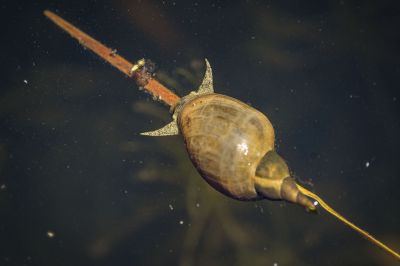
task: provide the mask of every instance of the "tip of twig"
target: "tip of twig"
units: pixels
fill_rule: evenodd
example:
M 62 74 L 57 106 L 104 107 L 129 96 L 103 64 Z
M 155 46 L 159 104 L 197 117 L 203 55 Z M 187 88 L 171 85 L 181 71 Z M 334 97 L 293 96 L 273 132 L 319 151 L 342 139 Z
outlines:
M 48 10 L 44 10 L 43 13 L 46 17 L 49 17 L 54 13 Z
M 44 10 L 43 13 L 46 17 L 53 21 L 58 17 L 55 13 L 49 10 Z

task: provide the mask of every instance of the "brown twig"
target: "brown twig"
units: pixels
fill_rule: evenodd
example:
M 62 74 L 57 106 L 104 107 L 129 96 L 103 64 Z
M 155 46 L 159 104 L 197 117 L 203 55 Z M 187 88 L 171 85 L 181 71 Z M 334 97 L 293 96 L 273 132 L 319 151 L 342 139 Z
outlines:
M 180 101 L 180 97 L 175 94 L 152 77 L 150 73 L 142 69 L 140 65 L 131 63 L 119 55 L 113 50 L 107 47 L 71 24 L 51 11 L 45 10 L 43 14 L 65 31 L 69 33 L 72 37 L 78 40 L 80 44 L 92 51 L 118 69 L 129 77 L 134 78 L 138 85 L 143 88 L 155 98 L 163 102 L 172 108 Z

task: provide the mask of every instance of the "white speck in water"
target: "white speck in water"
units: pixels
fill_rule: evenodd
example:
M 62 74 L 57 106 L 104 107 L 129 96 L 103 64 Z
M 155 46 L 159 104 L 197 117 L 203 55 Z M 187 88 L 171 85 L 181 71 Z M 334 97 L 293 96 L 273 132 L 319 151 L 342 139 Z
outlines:
M 319 204 L 318 201 L 314 201 L 313 204 L 315 206 L 317 206 Z
M 47 237 L 51 239 L 55 237 L 55 233 L 54 232 L 49 230 L 49 232 L 48 230 L 46 234 L 47 236 Z
M 200 203 L 196 203 L 196 207 L 199 208 L 200 207 Z
M 278 264 L 279 263 L 275 262 L 274 261 L 273 266 L 278 266 Z
M 179 222 L 180 225 L 183 225 L 184 223 L 183 219 L 182 221 L 181 219 Z
M 169 203 L 169 207 L 171 211 L 174 209 L 172 205 L 170 204 Z
M 365 164 L 365 166 L 367 169 L 370 165 L 370 162 L 367 161 Z
M 22 81 L 26 84 L 28 84 L 28 80 L 25 79 Z

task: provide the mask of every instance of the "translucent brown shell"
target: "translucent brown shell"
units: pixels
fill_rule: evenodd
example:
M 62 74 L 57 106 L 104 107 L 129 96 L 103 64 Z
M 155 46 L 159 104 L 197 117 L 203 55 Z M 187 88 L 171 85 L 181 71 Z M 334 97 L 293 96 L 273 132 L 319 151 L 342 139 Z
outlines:
M 274 148 L 274 130 L 268 118 L 259 111 L 236 99 L 223 95 L 213 93 L 198 96 L 185 103 L 178 115 L 178 127 L 184 139 L 187 149 L 192 161 L 204 179 L 215 188 L 230 197 L 242 200 L 251 200 L 259 198 L 255 189 L 254 180 L 256 169 L 261 159 L 266 153 Z

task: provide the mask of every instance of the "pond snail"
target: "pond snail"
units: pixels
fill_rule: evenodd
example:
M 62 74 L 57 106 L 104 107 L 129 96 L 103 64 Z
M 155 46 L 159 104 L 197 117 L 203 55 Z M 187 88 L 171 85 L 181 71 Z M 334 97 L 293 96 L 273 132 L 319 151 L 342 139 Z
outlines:
M 214 188 L 229 197 L 240 200 L 259 200 L 263 199 L 278 200 L 284 200 L 305 207 L 307 211 L 316 212 L 316 206 L 309 198 L 315 199 L 318 204 L 328 212 L 345 224 L 359 233 L 367 239 L 399 260 L 399 254 L 377 239 L 345 218 L 333 209 L 317 195 L 296 183 L 292 177 L 285 161 L 278 155 L 274 149 L 275 136 L 272 124 L 264 114 L 244 103 L 231 97 L 214 93 L 213 85 L 212 68 L 206 59 L 206 72 L 199 89 L 182 98 L 171 110 L 173 121 L 158 130 L 141 133 L 141 135 L 154 136 L 166 136 L 182 134 L 188 154 L 201 176 Z
M 298 189 L 294 179 L 290 177 L 289 170 L 285 162 L 274 150 L 275 136 L 273 126 L 266 116 L 257 110 L 238 100 L 224 95 L 214 93 L 213 87 L 212 70 L 208 61 L 206 59 L 206 72 L 203 80 L 198 90 L 182 98 L 175 108 L 171 110 L 173 114 L 173 121 L 162 128 L 155 131 L 142 133 L 142 135 L 159 136 L 182 134 L 188 153 L 193 163 L 203 178 L 213 187 L 227 196 L 240 200 L 257 200 L 261 199 L 284 200 L 304 206 L 309 210 L 315 210 L 314 204 Z
M 84 46 L 94 52 L 128 76 L 135 79 L 138 85 L 169 105 L 171 109 L 173 121 L 162 128 L 154 131 L 141 133 L 148 136 L 164 136 L 182 134 L 189 155 L 193 163 L 203 178 L 213 187 L 227 196 L 239 200 L 258 200 L 262 199 L 279 200 L 284 200 L 303 206 L 309 211 L 315 211 L 316 207 L 310 199 L 314 199 L 324 209 L 329 213 L 398 260 L 400 260 L 400 254 L 348 220 L 334 210 L 317 195 L 296 183 L 290 174 L 287 164 L 274 150 L 275 135 L 272 125 L 266 116 L 257 110 L 238 100 L 224 95 L 214 93 L 213 85 L 212 70 L 206 59 L 206 70 L 204 78 L 198 90 L 180 98 L 152 78 L 153 65 L 145 60 L 141 60 L 134 64 L 119 56 L 115 51 L 105 46 L 60 17 L 47 9 L 44 14 L 55 23 L 74 37 Z

